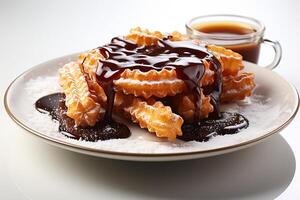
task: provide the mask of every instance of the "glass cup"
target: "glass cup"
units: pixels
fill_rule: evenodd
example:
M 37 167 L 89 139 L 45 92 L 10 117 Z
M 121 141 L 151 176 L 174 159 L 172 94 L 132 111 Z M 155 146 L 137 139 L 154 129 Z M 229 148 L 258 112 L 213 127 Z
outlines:
M 244 60 L 249 61 L 253 63 L 257 63 L 259 58 L 260 48 L 261 44 L 265 44 L 270 46 L 274 49 L 275 53 L 273 60 L 266 68 L 273 69 L 278 65 L 281 59 L 282 53 L 281 45 L 278 41 L 274 41 L 264 38 L 265 26 L 259 21 L 253 18 L 236 15 L 222 14 L 216 15 L 208 15 L 196 17 L 190 20 L 186 24 L 186 30 L 189 37 L 193 39 L 200 39 L 209 43 L 228 48 L 232 50 L 241 54 Z

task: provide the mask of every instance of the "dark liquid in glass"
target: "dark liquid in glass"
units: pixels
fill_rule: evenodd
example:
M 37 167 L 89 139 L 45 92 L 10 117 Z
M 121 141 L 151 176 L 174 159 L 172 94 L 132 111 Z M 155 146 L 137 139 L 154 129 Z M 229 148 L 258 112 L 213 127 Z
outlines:
M 205 23 L 201 23 L 193 25 L 193 29 L 194 28 L 199 31 L 205 33 L 213 34 L 217 36 L 237 36 L 244 35 L 257 32 L 254 28 L 249 25 L 243 23 L 233 22 L 209 22 Z M 225 45 L 227 44 L 221 45 L 219 45 L 229 49 L 230 49 L 242 55 L 244 60 L 249 61 L 255 63 L 259 62 L 258 61 L 260 49 L 260 41 L 250 41 L 252 42 L 246 41 L 243 42 L 235 44 L 233 44 Z

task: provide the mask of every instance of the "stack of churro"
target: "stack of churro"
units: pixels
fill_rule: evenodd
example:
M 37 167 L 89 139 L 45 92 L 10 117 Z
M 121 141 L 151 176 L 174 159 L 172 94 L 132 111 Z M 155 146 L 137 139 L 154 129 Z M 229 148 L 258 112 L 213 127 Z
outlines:
M 207 91 L 211 88 L 215 87 L 218 77 L 211 62 L 203 59 L 204 71 L 203 75 L 198 83 L 199 93 L 197 97 L 191 90 L 185 79 L 184 81 L 175 68 L 163 67 L 159 70 L 155 69 L 147 70 L 142 70 L 128 67 L 122 71 L 118 78 L 113 80 L 112 88 L 115 92 L 113 110 L 114 114 L 131 120 L 151 132 L 155 133 L 157 137 L 167 138 L 171 140 L 183 134 L 181 128 L 184 123 L 193 123 L 197 120 L 201 120 L 207 118 L 215 111 L 216 107 L 213 102 L 212 97 Z M 105 52 L 101 47 L 80 55 L 77 61 L 69 63 L 62 67 L 59 71 L 60 83 L 65 94 L 66 98 L 67 115 L 75 121 L 76 126 L 83 126 L 81 127 L 93 126 L 97 123 L 105 119 L 105 113 L 109 103 L 106 91 L 102 84 L 97 77 L 102 63 L 109 59 Z M 219 46 L 204 44 L 200 41 L 191 41 L 196 45 L 202 45 L 217 59 L 220 64 L 221 79 L 222 87 L 218 100 L 222 103 L 237 100 L 241 100 L 251 95 L 255 86 L 253 74 L 241 70 L 244 68 L 242 61 L 242 56 L 239 54 Z M 149 47 L 150 51 L 153 46 L 158 45 L 166 38 L 172 42 L 185 41 L 190 39 L 186 36 L 177 32 L 166 35 L 158 31 L 152 32 L 146 29 L 136 28 L 131 30 L 129 34 L 122 38 L 140 47 Z M 199 100 L 200 106 L 197 106 L 197 99 Z M 199 116 L 195 117 L 198 112 Z M 151 52 L 146 55 L 151 55 Z

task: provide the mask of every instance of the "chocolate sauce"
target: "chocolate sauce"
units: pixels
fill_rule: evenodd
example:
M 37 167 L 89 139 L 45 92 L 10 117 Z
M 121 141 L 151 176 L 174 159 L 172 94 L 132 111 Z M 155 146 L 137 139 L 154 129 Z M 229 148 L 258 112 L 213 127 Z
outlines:
M 54 93 L 56 94 L 51 94 L 43 97 L 36 101 L 35 105 L 37 110 L 43 113 L 47 113 L 51 115 L 52 119 L 59 122 L 59 131 L 66 136 L 72 138 L 76 139 L 80 139 L 88 141 L 92 141 L 105 140 L 117 138 L 126 138 L 130 136 L 130 131 L 126 125 L 116 122 L 112 120 L 108 122 L 106 121 L 98 122 L 95 126 L 91 127 L 85 127 L 87 128 L 79 127 L 75 126 L 75 121 L 66 115 L 67 109 L 65 105 L 65 95 L 61 93 Z
M 100 60 L 97 72 L 97 81 L 103 88 L 108 98 L 108 106 L 106 112 L 106 118 L 107 120 L 111 119 L 113 103 L 114 99 L 113 80 L 119 79 L 120 76 L 125 69 L 138 69 L 143 72 L 151 70 L 174 69 L 176 71 L 178 78 L 184 80 L 190 91 L 194 94 L 196 101 L 196 121 L 200 121 L 200 108 L 201 104 L 200 93 L 201 93 L 199 83 L 205 71 L 204 64 L 203 65 L 204 60 L 211 63 L 216 74 L 216 83 L 210 94 L 215 110 L 215 116 L 219 116 L 219 98 L 222 86 L 221 75 L 221 69 L 219 61 L 203 46 L 198 45 L 191 41 L 169 41 L 170 37 L 159 40 L 156 45 L 148 46 L 139 46 L 136 44 L 118 37 L 111 39 L 111 43 L 99 48 L 100 52 L 105 56 L 106 60 Z
M 219 135 L 234 134 L 238 132 L 242 129 L 244 129 L 248 127 L 249 123 L 247 119 L 242 115 L 235 113 L 222 112 L 221 117 L 216 119 L 214 118 L 209 118 L 201 121 L 200 123 L 186 124 L 183 125 L 182 128 L 183 135 L 178 138 L 187 141 L 195 140 L 198 141 L 205 141 L 209 140 L 212 136 Z
M 97 81 L 103 88 L 107 97 L 107 104 L 105 116 L 103 120 L 92 127 L 83 128 L 75 126 L 74 120 L 70 118 L 66 115 L 67 109 L 65 105 L 65 97 L 61 92 L 43 97 L 36 102 L 36 109 L 41 112 L 50 114 L 53 120 L 59 121 L 59 131 L 69 137 L 91 141 L 104 140 L 115 138 L 126 138 L 130 136 L 130 131 L 126 125 L 117 122 L 112 118 L 115 92 L 114 89 L 113 81 L 118 79 L 125 69 L 138 69 L 143 72 L 151 70 L 175 69 L 178 77 L 185 82 L 189 90 L 194 96 L 196 100 L 196 112 L 194 124 L 184 124 L 182 128 L 183 134 L 180 139 L 188 141 L 190 140 L 205 141 L 215 134 L 232 134 L 238 132 L 239 130 L 248 126 L 248 120 L 241 115 L 234 113 L 220 113 L 219 108 L 219 98 L 221 93 L 222 83 L 221 65 L 217 59 L 203 46 L 198 45 L 190 41 L 171 41 L 169 37 L 159 40 L 157 44 L 150 46 L 139 46 L 132 42 L 118 37 L 112 39 L 110 43 L 97 49 L 105 56 L 106 60 L 99 60 L 99 64 L 96 73 L 97 77 Z M 203 76 L 205 71 L 204 62 L 210 62 L 212 68 L 215 72 L 215 85 L 203 89 L 205 95 L 209 95 L 215 111 L 205 120 L 201 120 L 200 115 L 201 98 L 200 97 L 200 87 L 199 83 Z M 168 104 L 170 98 L 166 97 L 160 100 Z

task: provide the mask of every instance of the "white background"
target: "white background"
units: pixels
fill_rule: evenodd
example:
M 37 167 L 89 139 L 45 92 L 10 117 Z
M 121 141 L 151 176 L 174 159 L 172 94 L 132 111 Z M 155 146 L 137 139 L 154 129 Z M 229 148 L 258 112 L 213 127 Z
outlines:
M 300 172 L 295 168 L 300 161 L 299 114 L 295 119 L 281 134 L 273 137 L 268 141 L 245 150 L 223 156 L 199 160 L 167 163 L 140 163 L 108 160 L 81 155 L 53 147 L 25 133 L 10 120 L 1 104 L 0 121 L 0 199 L 101 199 L 199 199 L 200 197 L 226 199 L 272 199 L 276 197 L 283 199 L 300 199 Z M 106 42 L 113 36 L 126 34 L 131 27 L 140 26 L 165 32 L 176 30 L 184 31 L 184 23 L 189 19 L 198 15 L 224 13 L 237 14 L 254 17 L 264 22 L 267 28 L 266 37 L 280 41 L 283 48 L 283 59 L 276 71 L 300 89 L 299 44 L 300 1 L 293 0 L 285 1 L 233 1 L 229 0 L 223 1 L 206 0 L 202 1 L 161 1 L 16 1 L 0 1 L 0 93 L 2 98 L 9 83 L 18 75 L 30 67 L 53 58 L 72 53 L 93 48 Z M 261 57 L 261 63 L 266 64 L 273 54 L 264 48 Z

